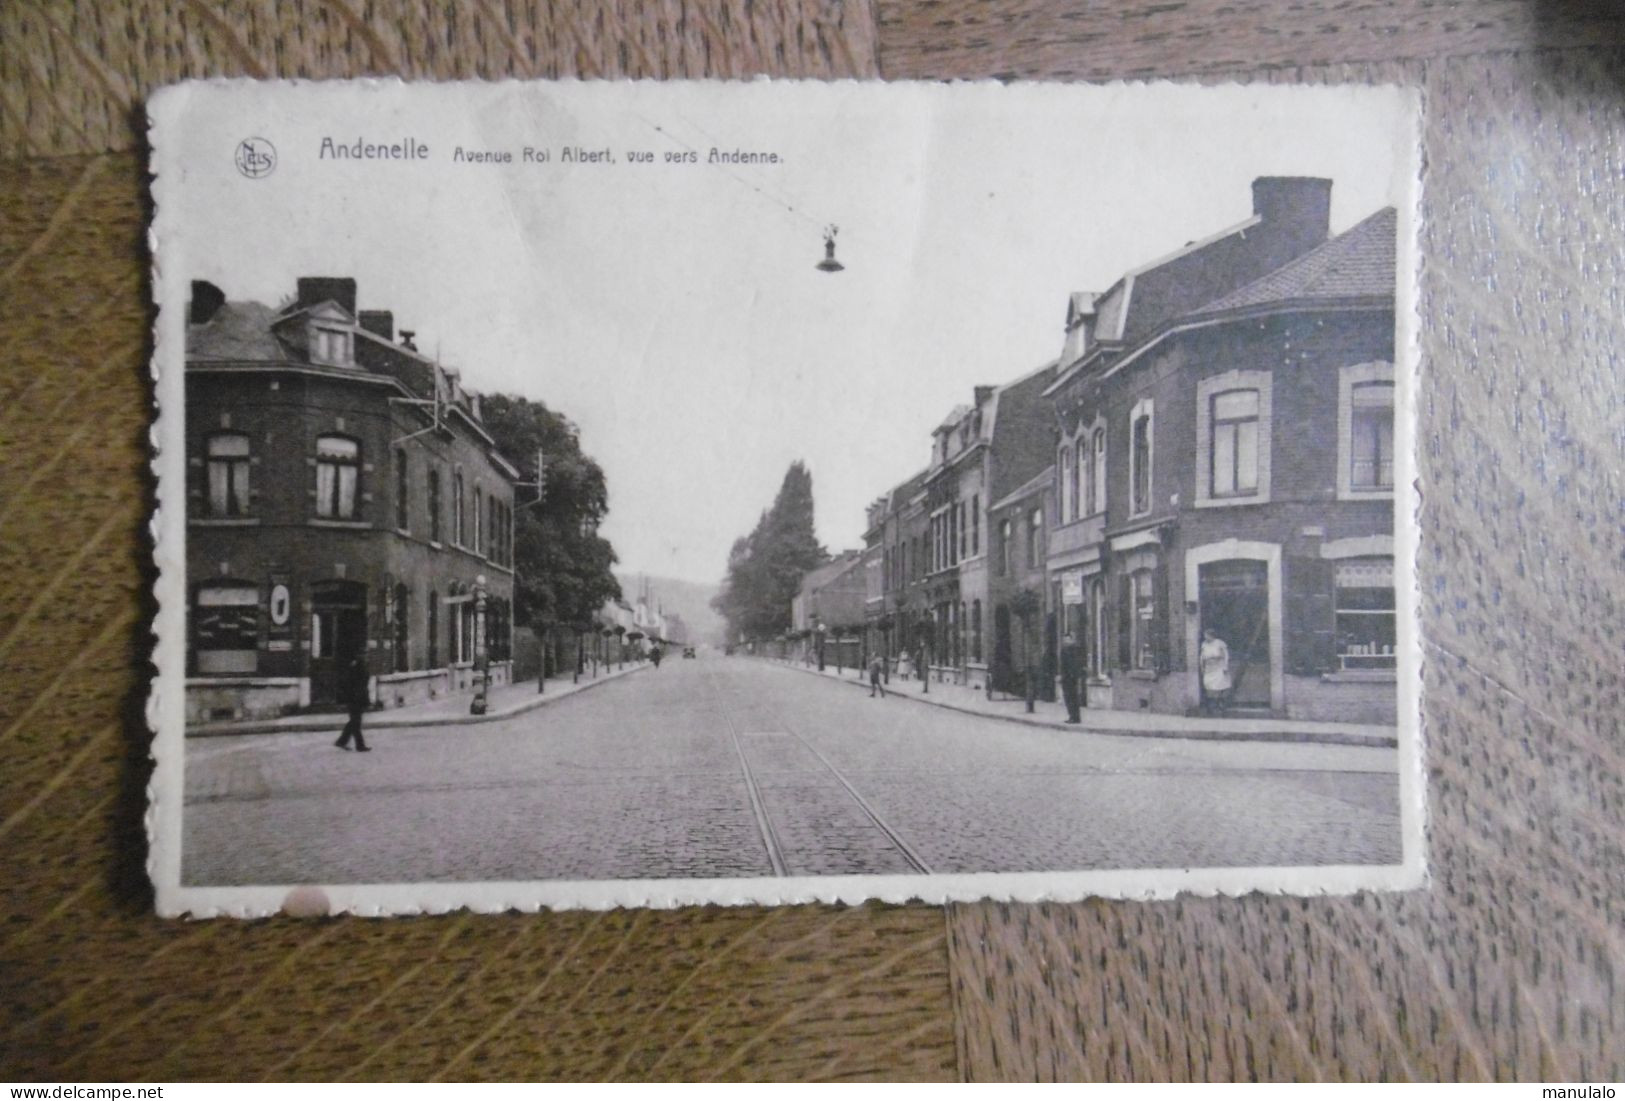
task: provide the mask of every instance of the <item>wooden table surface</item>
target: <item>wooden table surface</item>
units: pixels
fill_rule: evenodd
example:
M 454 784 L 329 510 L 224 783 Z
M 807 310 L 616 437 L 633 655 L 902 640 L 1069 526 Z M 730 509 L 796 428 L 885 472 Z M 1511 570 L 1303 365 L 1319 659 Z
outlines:
M 1607 0 L 1124 0 L 1069 5 L 1045 0 L 534 2 L 523 0 L 133 0 L 125 5 L 13 0 L 0 6 L 0 910 L 0 1078 L 44 1081 L 227 1078 L 1521 1078 L 1578 1082 L 1625 1079 L 1625 694 L 1625 413 L 1620 384 L 1625 146 L 1625 13 Z M 142 96 L 166 81 L 208 75 L 333 77 L 392 73 L 422 78 L 601 76 L 1113 79 L 1404 80 L 1424 87 L 1427 105 L 1421 430 L 1431 888 L 1399 896 L 1186 898 L 1170 902 L 766 909 L 182 923 L 154 919 L 143 869 L 149 588 L 146 457 L 149 405 Z

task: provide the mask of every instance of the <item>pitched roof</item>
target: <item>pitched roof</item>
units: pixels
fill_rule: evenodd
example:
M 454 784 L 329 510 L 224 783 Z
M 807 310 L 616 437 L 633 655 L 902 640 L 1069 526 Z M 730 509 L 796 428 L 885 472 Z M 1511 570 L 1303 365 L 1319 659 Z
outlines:
M 891 490 L 889 496 L 888 509 L 893 511 L 900 508 L 921 491 L 929 474 L 929 469 L 917 472 L 908 479 Z
M 805 593 L 817 588 L 822 588 L 849 571 L 862 566 L 862 553 L 846 552 L 832 560 L 807 572 L 803 577 L 800 586 L 800 591 Z
M 268 306 L 254 302 L 229 302 L 222 305 L 207 322 L 187 325 L 187 358 L 197 360 L 219 360 L 291 362 L 293 358 L 271 331 L 272 323 L 278 319 L 277 311 Z
M 1058 363 L 1052 362 L 1000 388 L 997 394 L 997 412 L 992 434 L 993 459 L 990 485 L 987 491 L 989 499 L 1002 497 L 1027 481 L 1049 464 L 1051 452 L 1048 430 L 1054 418 L 1050 405 L 1042 395 L 1054 378 Z
M 1194 311 L 1192 317 L 1292 302 L 1339 301 L 1362 297 L 1393 297 L 1395 290 L 1397 211 L 1391 207 L 1376 212 L 1349 230 L 1261 278 Z

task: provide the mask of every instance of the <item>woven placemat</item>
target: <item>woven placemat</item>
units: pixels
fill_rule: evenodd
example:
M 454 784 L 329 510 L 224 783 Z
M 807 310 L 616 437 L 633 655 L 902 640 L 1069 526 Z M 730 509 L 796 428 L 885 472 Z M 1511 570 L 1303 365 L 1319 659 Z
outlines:
M 402 1 L 19 3 L 0 6 L 0 771 L 0 1077 L 25 1079 L 722 1077 L 1519 1078 L 1577 1081 L 1625 1078 L 1625 937 L 1625 742 L 1620 654 L 1624 413 L 1618 398 L 1625 60 L 1618 7 L 1584 0 L 1488 0 L 1471 8 L 1419 0 L 1276 0 L 1242 9 L 1219 0 L 1076 6 L 1042 2 L 413 3 Z M 156 84 L 196 75 L 663 76 L 1109 77 L 1227 73 L 1263 66 L 1265 79 L 1405 79 L 1429 96 L 1425 377 L 1421 434 L 1427 505 L 1423 562 L 1434 884 L 1425 894 L 1348 900 L 1241 899 L 1023 906 L 875 907 L 181 924 L 153 919 L 144 871 L 147 382 L 140 98 Z

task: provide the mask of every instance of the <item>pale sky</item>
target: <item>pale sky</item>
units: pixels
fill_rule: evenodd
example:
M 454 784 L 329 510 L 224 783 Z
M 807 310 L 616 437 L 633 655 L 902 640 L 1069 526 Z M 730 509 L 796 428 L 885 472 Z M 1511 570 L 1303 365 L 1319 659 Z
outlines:
M 979 383 L 1007 383 L 1056 355 L 1069 292 L 1102 291 L 1128 270 L 1250 216 L 1250 181 L 1261 174 L 1331 177 L 1334 234 L 1383 206 L 1414 204 L 1415 155 L 1409 96 L 1373 89 L 801 84 L 608 84 L 409 86 L 200 85 L 178 98 L 176 131 L 154 135 L 179 153 L 185 239 L 158 242 L 165 306 L 183 307 L 188 279 L 212 280 L 233 300 L 281 301 L 300 275 L 355 276 L 360 309 L 387 309 L 475 390 L 513 392 L 544 401 L 580 425 L 583 448 L 605 467 L 612 506 L 605 528 L 625 569 L 715 583 L 731 544 L 769 504 L 790 461 L 804 459 L 813 474 L 819 536 L 831 549 L 861 545 L 865 504 L 927 463 L 931 429 Z M 318 160 L 324 135 L 344 143 L 422 141 L 431 155 L 419 162 Z M 275 144 L 279 163 L 268 177 L 246 179 L 232 163 L 237 141 L 252 134 Z M 782 165 L 721 167 L 704 163 L 711 147 L 778 152 Z M 512 151 L 511 165 L 453 163 L 455 146 Z M 839 274 L 818 273 L 824 223 L 838 223 Z M 560 164 L 564 145 L 611 149 L 615 164 Z M 552 164 L 523 164 L 524 146 L 550 149 Z M 696 149 L 700 165 L 665 164 L 665 153 Z M 630 164 L 633 149 L 654 153 L 654 165 Z

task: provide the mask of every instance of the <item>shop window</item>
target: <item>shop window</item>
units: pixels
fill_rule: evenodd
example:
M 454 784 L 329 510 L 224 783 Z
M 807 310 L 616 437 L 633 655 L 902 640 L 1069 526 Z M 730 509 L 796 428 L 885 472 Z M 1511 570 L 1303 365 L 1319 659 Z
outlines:
M 1140 569 L 1131 574 L 1129 580 L 1130 616 L 1130 651 L 1131 668 L 1138 670 L 1153 670 L 1156 666 L 1154 635 L 1156 608 L 1153 571 L 1149 569 Z
M 1088 657 L 1088 668 L 1091 675 L 1101 678 L 1105 673 L 1105 656 L 1107 645 L 1105 584 L 1102 578 L 1096 577 L 1089 582 L 1089 622 L 1092 632 Z
M 360 460 L 360 448 L 358 442 L 347 437 L 335 436 L 322 436 L 317 439 L 316 465 L 317 471 L 317 493 L 316 512 L 319 517 L 334 519 L 355 519 L 358 513 Z
M 1335 573 L 1335 628 L 1339 666 L 1342 671 L 1378 670 L 1389 671 L 1396 669 L 1396 615 L 1393 560 L 1389 556 L 1339 560 Z
M 250 507 L 250 473 L 251 461 L 249 436 L 238 433 L 214 433 L 206 439 L 206 452 L 208 503 L 209 515 L 216 517 L 240 517 L 248 515 Z
M 222 581 L 200 585 L 196 592 L 193 614 L 193 636 L 198 674 L 250 674 L 257 671 L 259 594 L 256 586 L 237 581 Z

